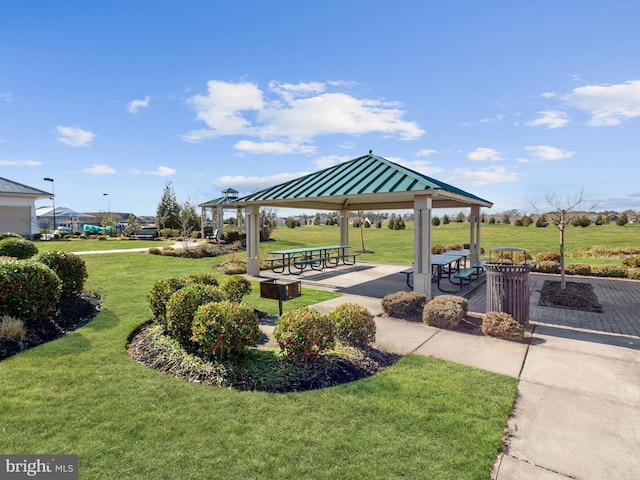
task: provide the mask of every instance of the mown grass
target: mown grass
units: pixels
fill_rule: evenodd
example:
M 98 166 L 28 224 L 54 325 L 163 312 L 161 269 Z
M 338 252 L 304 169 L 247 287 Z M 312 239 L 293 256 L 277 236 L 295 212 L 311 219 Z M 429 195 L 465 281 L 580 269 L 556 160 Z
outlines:
M 516 390 L 518 380 L 421 356 L 408 355 L 384 372 L 364 380 L 328 389 L 290 394 L 238 392 L 189 383 L 135 363 L 124 351 L 130 333 L 150 317 L 146 295 L 156 279 L 214 269 L 222 258 L 192 260 L 133 253 L 84 256 L 90 276 L 89 288 L 102 292 L 105 301 L 102 312 L 89 324 L 65 337 L 27 351 L 0 362 L 0 420 L 2 427 L 0 450 L 5 453 L 78 453 L 81 479 L 307 478 L 327 479 L 396 478 L 487 479 Z
M 76 252 L 91 251 L 99 251 L 117 249 L 127 249 L 157 247 L 161 247 L 167 245 L 172 245 L 176 242 L 164 240 L 150 241 L 152 240 L 130 240 L 127 238 L 107 238 L 103 240 L 91 239 L 64 239 L 41 241 L 34 241 L 39 251 L 51 251 L 60 250 Z
M 635 224 L 629 224 L 622 227 L 612 224 L 599 226 L 592 225 L 588 227 L 567 227 L 565 234 L 565 249 L 569 263 L 620 264 L 620 258 L 604 257 L 598 258 L 573 255 L 573 250 L 596 246 L 611 248 L 616 247 L 637 247 L 640 234 L 640 227 Z M 494 224 L 481 224 L 481 245 L 489 255 L 489 249 L 506 246 L 524 248 L 534 256 L 541 251 L 559 252 L 560 232 L 554 227 L 538 228 L 532 225 L 528 227 L 518 227 L 514 225 Z M 413 222 L 407 222 L 405 230 L 390 230 L 384 226 L 380 229 L 372 227 L 364 229 L 364 249 L 375 252 L 362 255 L 360 259 L 386 263 L 410 264 L 413 260 Z M 305 226 L 292 229 L 283 226 L 276 229 L 271 236 L 274 241 L 261 243 L 261 256 L 265 256 L 270 250 L 339 243 L 339 230 L 337 226 Z M 432 245 L 439 244 L 445 245 L 458 244 L 462 245 L 469 242 L 469 224 L 450 223 L 432 228 Z M 356 228 L 349 228 L 350 243 L 353 251 L 362 249 L 360 230 Z

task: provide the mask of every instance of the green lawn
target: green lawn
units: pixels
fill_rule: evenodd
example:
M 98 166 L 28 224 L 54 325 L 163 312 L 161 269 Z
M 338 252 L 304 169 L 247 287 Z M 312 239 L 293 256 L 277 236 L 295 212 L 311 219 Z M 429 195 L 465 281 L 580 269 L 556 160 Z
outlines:
M 98 251 L 116 249 L 129 249 L 138 248 L 161 247 L 167 245 L 172 245 L 176 242 L 160 240 L 156 241 L 144 240 L 130 240 L 126 238 L 107 238 L 103 240 L 91 239 L 65 239 L 41 241 L 36 241 L 35 244 L 40 251 L 49 251 L 60 250 L 76 252 L 89 251 Z
M 368 379 L 328 389 L 292 394 L 270 394 L 224 390 L 183 381 L 137 364 L 128 357 L 124 349 L 131 331 L 150 317 L 146 296 L 155 279 L 201 271 L 212 271 L 222 258 L 193 260 L 132 253 L 83 256 L 90 275 L 88 287 L 103 294 L 105 301 L 102 312 L 89 324 L 69 335 L 0 362 L 0 421 L 2 428 L 0 451 L 7 453 L 64 453 L 80 455 L 80 478 L 92 479 L 309 478 L 325 479 L 400 478 L 482 479 L 488 478 L 517 387 L 516 379 L 411 354 L 382 373 Z M 297 302 L 319 301 L 327 291 L 302 296 Z
M 507 246 L 525 248 L 534 256 L 541 251 L 552 251 L 559 252 L 560 238 L 559 231 L 554 227 L 538 228 L 534 226 L 524 227 L 500 224 L 481 224 L 481 244 L 487 253 L 493 248 Z M 388 263 L 411 264 L 413 259 L 413 223 L 408 221 L 406 230 L 395 230 L 371 228 L 363 229 L 365 249 L 375 253 L 362 255 L 360 259 Z M 635 224 L 628 224 L 623 227 L 611 224 L 599 226 L 592 225 L 586 228 L 576 227 L 567 227 L 565 235 L 565 249 L 568 257 L 574 249 L 592 246 L 623 247 L 638 247 L 640 243 L 640 227 Z M 283 226 L 276 229 L 272 235 L 273 242 L 265 242 L 261 244 L 261 257 L 270 250 L 339 243 L 339 226 L 305 226 L 292 229 Z M 450 223 L 432 228 L 432 245 L 464 244 L 469 242 L 469 224 Z M 567 263 L 619 264 L 621 259 L 611 258 L 602 259 L 570 257 Z M 360 250 L 362 246 L 359 228 L 349 228 L 350 244 L 353 250 Z

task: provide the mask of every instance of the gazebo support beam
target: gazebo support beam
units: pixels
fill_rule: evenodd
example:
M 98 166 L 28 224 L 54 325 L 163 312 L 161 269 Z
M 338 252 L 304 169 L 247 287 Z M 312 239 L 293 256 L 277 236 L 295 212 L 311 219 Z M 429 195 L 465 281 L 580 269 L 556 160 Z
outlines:
M 425 295 L 427 299 L 431 299 L 431 222 L 432 200 L 431 196 L 416 196 L 414 202 L 414 291 Z
M 246 211 L 246 222 L 247 234 L 246 238 L 247 266 L 247 274 L 256 277 L 260 276 L 260 259 L 259 254 L 260 232 L 260 226 L 259 205 L 252 204 L 247 206 Z

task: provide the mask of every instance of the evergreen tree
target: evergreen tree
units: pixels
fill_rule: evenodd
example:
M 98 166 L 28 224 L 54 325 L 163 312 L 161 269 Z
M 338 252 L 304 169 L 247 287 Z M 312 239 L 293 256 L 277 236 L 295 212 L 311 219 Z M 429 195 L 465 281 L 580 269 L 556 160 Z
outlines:
M 157 226 L 162 229 L 166 228 L 175 229 L 179 229 L 181 225 L 180 214 L 181 209 L 179 204 L 177 201 L 171 181 L 167 181 L 165 185 L 163 195 L 157 208 L 156 219 Z

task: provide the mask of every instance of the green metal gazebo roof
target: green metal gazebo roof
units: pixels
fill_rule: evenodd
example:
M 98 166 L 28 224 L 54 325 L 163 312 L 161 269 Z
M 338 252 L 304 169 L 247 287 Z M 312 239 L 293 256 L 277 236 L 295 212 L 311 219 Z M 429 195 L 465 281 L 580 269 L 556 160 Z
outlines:
M 338 210 L 343 208 L 367 210 L 398 209 L 413 209 L 415 196 L 431 195 L 434 208 L 469 207 L 473 205 L 484 207 L 492 207 L 492 203 L 465 191 L 417 172 L 370 153 L 354 159 L 260 191 L 238 199 L 237 203 L 267 205 L 294 208 L 312 208 L 330 210 Z

